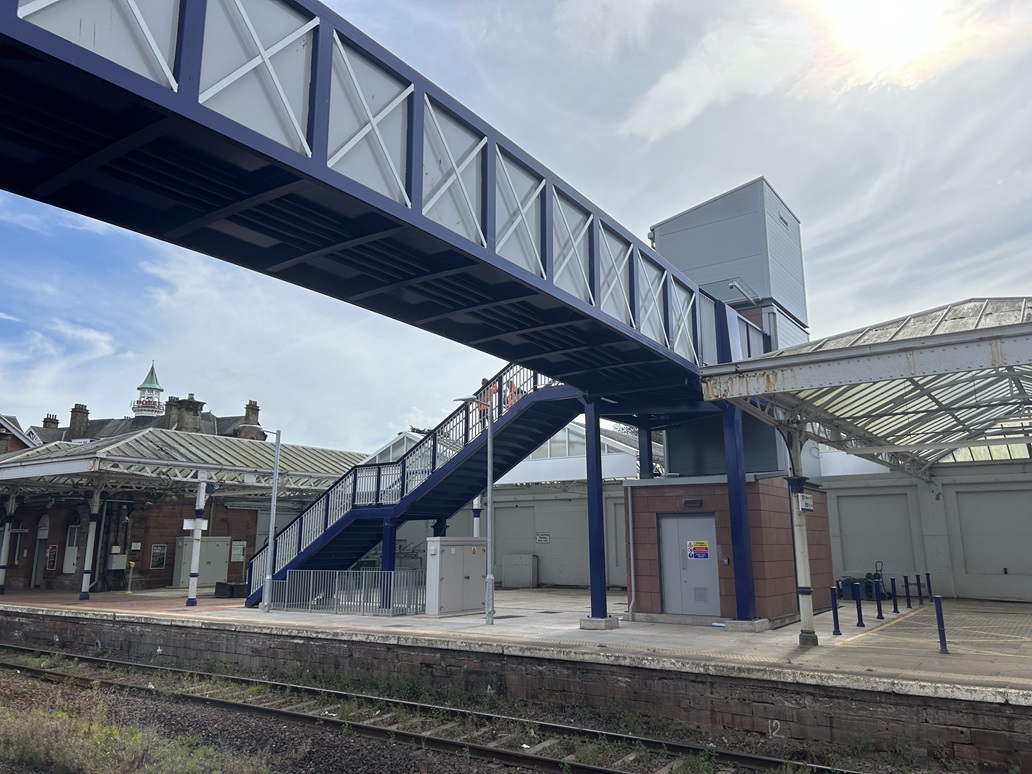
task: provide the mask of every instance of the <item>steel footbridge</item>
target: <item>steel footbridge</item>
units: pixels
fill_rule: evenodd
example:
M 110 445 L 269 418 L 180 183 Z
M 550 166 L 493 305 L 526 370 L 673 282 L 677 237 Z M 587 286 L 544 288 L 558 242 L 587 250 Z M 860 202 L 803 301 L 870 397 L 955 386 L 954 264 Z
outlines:
M 311 0 L 0 0 L 0 188 L 209 255 L 410 324 L 504 359 L 580 394 L 590 433 L 606 410 L 700 400 L 699 364 L 732 359 L 742 321 L 732 310 L 700 293 L 696 284 L 513 142 L 329 9 Z M 501 438 L 526 422 L 527 443 L 574 409 L 567 394 L 548 418 L 542 391 L 529 394 L 518 411 L 499 417 Z M 589 548 L 592 558 L 592 616 L 605 615 L 600 489 L 595 504 L 589 496 Z M 403 476 L 375 495 L 396 491 L 395 519 L 418 512 Z M 337 539 L 325 534 L 295 552 L 309 562 L 312 544 L 344 562 Z M 465 471 L 477 468 L 475 441 L 448 462 Z M 364 503 L 354 500 L 338 518 L 361 525 Z M 465 482 L 442 509 L 478 491 Z M 596 471 L 589 458 L 589 490 Z M 457 469 L 449 481 L 465 480 Z

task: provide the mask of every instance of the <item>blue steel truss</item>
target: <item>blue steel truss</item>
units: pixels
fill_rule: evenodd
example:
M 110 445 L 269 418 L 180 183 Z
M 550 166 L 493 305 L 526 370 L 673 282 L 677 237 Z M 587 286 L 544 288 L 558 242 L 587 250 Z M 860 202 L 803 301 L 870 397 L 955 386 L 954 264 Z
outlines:
M 515 363 L 584 392 L 594 414 L 650 414 L 655 406 L 687 407 L 700 400 L 699 365 L 722 361 L 739 346 L 734 332 L 751 324 L 701 292 L 695 283 L 514 143 L 322 4 L 310 0 L 108 0 L 0 0 L 0 188 L 207 254 L 399 320 Z M 591 550 L 593 594 L 604 587 L 604 557 L 596 544 Z M 602 518 L 598 502 L 588 510 L 593 530 Z M 591 612 L 605 616 L 603 594 Z
M 698 286 L 517 145 L 323 5 L 307 0 L 171 0 L 166 4 L 111 0 L 109 12 L 83 16 L 106 5 L 65 0 L 0 0 L 0 187 L 223 259 L 406 322 L 611 399 L 630 392 L 658 393 L 682 386 L 696 394 L 700 359 L 716 362 L 715 352 L 703 353 Z
M 355 466 L 274 537 L 271 559 L 274 579 L 282 579 L 290 569 L 347 569 L 382 541 L 385 525 L 390 529 L 405 521 L 447 519 L 484 489 L 487 469 L 486 430 L 488 421 L 494 422 L 493 476 L 498 479 L 583 411 L 580 391 L 561 384 L 512 363 L 477 391 L 482 403 L 465 403 L 395 462 Z M 261 600 L 263 582 L 269 570 L 270 551 L 269 544 L 255 553 L 249 565 L 248 606 Z

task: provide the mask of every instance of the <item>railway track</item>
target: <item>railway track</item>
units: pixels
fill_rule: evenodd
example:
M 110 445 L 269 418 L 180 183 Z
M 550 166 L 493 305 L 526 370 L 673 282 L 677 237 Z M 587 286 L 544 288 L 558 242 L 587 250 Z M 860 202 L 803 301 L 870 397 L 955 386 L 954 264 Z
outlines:
M 774 770 L 855 774 L 846 770 L 716 748 L 466 710 L 282 682 L 219 674 L 0 644 L 0 667 L 39 679 L 90 688 L 101 687 L 212 705 L 236 712 L 246 712 L 310 724 L 334 725 L 365 737 L 484 760 L 529 771 L 622 774 L 666 774 L 689 762 L 707 763 L 709 768 L 746 772 Z

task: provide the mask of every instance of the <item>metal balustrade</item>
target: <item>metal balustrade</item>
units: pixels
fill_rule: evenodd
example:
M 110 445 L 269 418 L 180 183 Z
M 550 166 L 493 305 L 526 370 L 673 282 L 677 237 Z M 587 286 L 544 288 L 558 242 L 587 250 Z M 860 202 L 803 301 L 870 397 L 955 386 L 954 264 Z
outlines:
M 426 604 L 425 574 L 418 569 L 404 569 L 392 571 L 367 570 L 288 570 L 285 581 L 274 581 L 271 597 L 272 609 L 290 612 L 323 612 L 333 614 L 348 614 L 389 616 L 424 613 Z
M 283 572 L 294 560 L 355 507 L 366 506 L 396 505 L 419 489 L 433 473 L 451 460 L 467 445 L 486 431 L 488 418 L 497 421 L 522 397 L 544 387 L 559 385 L 556 381 L 516 364 L 510 364 L 473 393 L 480 401 L 464 403 L 396 462 L 359 465 L 348 472 L 276 535 L 274 541 L 274 576 Z M 260 592 L 268 567 L 269 545 L 255 553 L 250 563 L 248 594 Z

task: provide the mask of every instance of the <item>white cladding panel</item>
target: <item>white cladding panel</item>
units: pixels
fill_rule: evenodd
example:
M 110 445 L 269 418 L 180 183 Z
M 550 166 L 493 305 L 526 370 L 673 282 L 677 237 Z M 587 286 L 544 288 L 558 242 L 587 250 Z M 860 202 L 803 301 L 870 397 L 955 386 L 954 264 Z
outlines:
M 839 496 L 837 502 L 840 524 L 843 559 L 842 573 L 862 577 L 868 572 L 874 572 L 877 561 L 884 562 L 884 576 L 898 576 L 925 569 L 916 567 L 914 554 L 908 498 L 906 492 L 886 494 L 871 494 Z
M 768 185 L 763 185 L 765 205 L 770 295 L 793 315 L 807 324 L 806 301 L 799 221 Z
M 762 179 L 715 199 L 654 227 L 656 250 L 700 285 L 736 277 L 742 278 L 762 297 L 771 294 L 765 230 L 765 214 Z
M 306 132 L 310 86 L 313 31 L 318 21 L 277 0 L 254 0 L 246 5 L 224 0 L 209 0 L 206 10 L 199 102 L 241 124 L 306 155 L 310 155 Z
M 963 545 L 963 569 L 967 576 L 1032 575 L 1032 489 L 1000 491 L 957 491 L 955 499 Z
M 138 0 L 131 4 L 122 0 L 52 0 L 46 3 L 35 0 L 18 0 L 19 17 L 165 86 L 177 88 L 173 73 L 179 14 L 179 0 Z
M 539 556 L 538 578 L 541 585 L 588 586 L 590 579 L 587 539 L 587 501 L 583 498 L 569 500 L 556 500 L 548 503 L 547 507 L 540 503 L 536 504 L 537 521 L 534 538 L 539 533 L 548 535 L 548 543 L 536 543 L 532 552 Z

